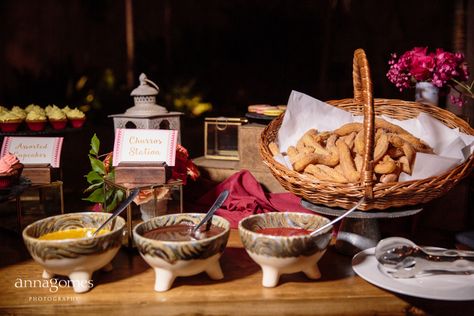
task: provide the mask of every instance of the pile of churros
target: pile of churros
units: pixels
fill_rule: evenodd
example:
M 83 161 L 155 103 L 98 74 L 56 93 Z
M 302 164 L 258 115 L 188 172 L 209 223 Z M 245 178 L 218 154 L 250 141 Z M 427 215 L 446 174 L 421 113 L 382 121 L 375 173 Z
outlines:
M 287 155 L 295 171 L 312 176 L 319 180 L 340 183 L 354 183 L 360 180 L 362 171 L 363 157 L 365 149 L 365 134 L 362 123 L 348 123 L 331 132 L 327 131 L 319 132 L 315 129 L 308 130 L 298 141 L 296 146 L 289 146 L 285 152 L 281 152 L 276 143 L 270 143 L 269 147 L 273 155 Z M 431 147 L 399 126 L 377 117 L 375 123 L 376 128 L 374 148 L 374 180 L 383 183 L 398 182 L 399 176 L 401 172 L 412 174 L 417 152 L 434 153 Z

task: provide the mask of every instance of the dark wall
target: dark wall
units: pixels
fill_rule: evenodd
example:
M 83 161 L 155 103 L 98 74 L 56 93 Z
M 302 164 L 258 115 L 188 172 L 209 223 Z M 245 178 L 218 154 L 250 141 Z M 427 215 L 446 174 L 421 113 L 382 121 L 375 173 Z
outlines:
M 386 80 L 387 62 L 391 52 L 401 52 L 414 46 L 444 47 L 451 50 L 453 23 L 453 1 L 446 0 L 402 1 L 317 1 L 263 0 L 252 1 L 186 0 L 170 1 L 134 0 L 133 5 L 135 29 L 135 73 L 145 72 L 162 87 L 162 99 L 176 85 L 195 80 L 195 89 L 211 102 L 219 112 L 242 112 L 249 103 L 285 103 L 291 90 L 296 89 L 322 99 L 343 98 L 351 95 L 351 62 L 354 49 L 361 47 L 366 49 L 372 66 L 376 96 L 401 96 Z M 101 1 L 59 0 L 32 1 L 20 0 L 2 0 L 0 14 L 1 39 L 2 47 L 0 62 L 0 104 L 53 103 L 82 102 L 83 92 L 74 91 L 74 84 L 83 75 L 87 75 L 91 83 L 98 82 L 106 69 L 111 69 L 115 77 L 117 92 L 122 90 L 125 77 L 124 1 L 105 0 Z M 114 113 L 129 105 L 128 92 L 123 90 L 119 104 L 103 104 L 106 113 Z

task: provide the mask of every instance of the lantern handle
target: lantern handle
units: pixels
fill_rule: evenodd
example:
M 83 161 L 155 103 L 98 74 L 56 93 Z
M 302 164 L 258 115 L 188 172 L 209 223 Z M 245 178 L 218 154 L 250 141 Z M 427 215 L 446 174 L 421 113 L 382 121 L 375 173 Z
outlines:
M 149 83 L 157 89 L 157 90 L 159 94 L 160 89 L 154 82 L 146 78 L 145 77 L 145 82 L 148 82 Z
M 140 85 L 145 85 L 147 83 L 151 84 L 157 91 L 159 94 L 160 89 L 153 81 L 149 80 L 145 74 L 144 73 L 140 73 L 142 74 L 139 77 Z

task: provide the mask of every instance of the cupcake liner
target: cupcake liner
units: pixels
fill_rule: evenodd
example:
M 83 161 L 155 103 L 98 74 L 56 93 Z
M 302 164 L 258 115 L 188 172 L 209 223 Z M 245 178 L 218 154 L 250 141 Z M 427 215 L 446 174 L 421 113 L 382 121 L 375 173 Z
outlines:
M 20 121 L 18 122 L 4 122 L 0 123 L 0 128 L 2 131 L 3 132 L 15 132 L 17 131 L 19 126 L 20 126 L 22 122 Z
M 12 177 L 4 176 L 0 176 L 0 189 L 4 189 L 9 188 L 12 184 Z
M 49 121 L 54 130 L 60 130 L 65 128 L 67 124 L 67 119 L 63 119 L 65 120 L 51 120 Z
M 40 131 L 44 130 L 46 125 L 46 121 L 26 121 L 28 128 L 32 131 Z
M 73 128 L 81 128 L 83 125 L 86 119 L 85 118 L 82 118 L 78 119 L 70 119 L 71 124 Z

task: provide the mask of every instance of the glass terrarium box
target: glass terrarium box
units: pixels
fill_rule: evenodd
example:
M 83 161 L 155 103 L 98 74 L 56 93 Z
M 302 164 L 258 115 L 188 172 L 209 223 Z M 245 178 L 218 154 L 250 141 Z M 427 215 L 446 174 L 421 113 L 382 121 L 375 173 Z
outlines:
M 247 119 L 243 118 L 235 118 L 220 117 L 216 118 L 205 118 L 205 125 L 204 132 L 205 136 L 204 143 L 204 150 L 205 158 L 213 159 L 234 160 L 239 160 L 238 143 L 238 139 L 239 127 L 247 122 Z

